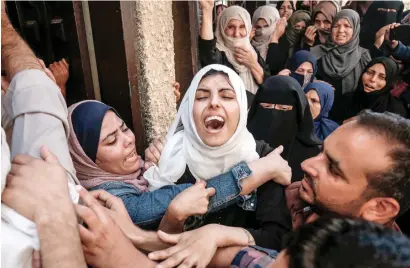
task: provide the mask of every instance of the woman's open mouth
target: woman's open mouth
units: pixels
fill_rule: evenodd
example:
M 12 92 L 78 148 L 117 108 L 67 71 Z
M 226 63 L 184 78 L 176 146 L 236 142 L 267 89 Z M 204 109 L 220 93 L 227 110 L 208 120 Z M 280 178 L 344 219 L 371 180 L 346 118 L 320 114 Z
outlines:
M 205 127 L 207 132 L 212 133 L 216 133 L 220 132 L 223 127 L 224 127 L 225 121 L 221 116 L 217 116 L 213 115 L 215 116 L 209 116 L 205 118 L 204 123 Z
M 136 161 L 138 156 L 135 149 L 125 158 L 125 162 L 130 163 L 132 163 Z
M 364 91 L 369 92 L 371 92 L 375 90 L 376 89 L 372 86 L 368 84 L 364 84 Z

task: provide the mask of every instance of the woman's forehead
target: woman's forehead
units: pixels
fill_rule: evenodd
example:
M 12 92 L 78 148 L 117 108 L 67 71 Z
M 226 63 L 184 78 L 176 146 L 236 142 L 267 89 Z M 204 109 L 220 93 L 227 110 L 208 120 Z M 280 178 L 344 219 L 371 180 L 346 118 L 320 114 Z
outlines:
M 218 89 L 222 88 L 235 90 L 234 89 L 230 80 L 229 79 L 228 75 L 221 74 L 217 73 L 210 76 L 208 76 L 202 79 L 198 86 L 198 88 L 199 88 L 214 89 L 212 88 Z
M 368 67 L 370 68 L 367 69 L 377 70 L 377 71 L 385 74 L 386 73 L 385 68 L 385 66 L 381 63 L 376 63 L 374 64 Z
M 116 113 L 110 110 L 108 111 L 107 111 L 104 117 L 101 128 L 101 132 L 105 131 L 114 130 L 118 127 L 118 125 L 122 123 L 122 119 L 118 117 Z
M 261 17 L 262 18 L 260 18 L 257 20 L 257 24 L 261 25 L 265 25 L 268 24 L 267 20 L 266 19 Z
M 322 20 L 327 19 L 327 16 L 321 11 L 317 11 L 317 13 L 316 13 L 314 18 L 315 20 L 322 19 Z
M 228 25 L 238 25 L 245 24 L 243 20 L 239 18 L 232 18 L 228 21 Z
M 313 69 L 313 64 L 309 61 L 305 61 L 301 63 L 298 67 L 298 68 L 302 68 L 307 69 L 305 68 L 312 69 Z
M 344 24 L 346 23 L 353 27 L 352 23 L 351 22 L 348 17 L 342 17 L 340 18 L 335 21 L 335 24 Z

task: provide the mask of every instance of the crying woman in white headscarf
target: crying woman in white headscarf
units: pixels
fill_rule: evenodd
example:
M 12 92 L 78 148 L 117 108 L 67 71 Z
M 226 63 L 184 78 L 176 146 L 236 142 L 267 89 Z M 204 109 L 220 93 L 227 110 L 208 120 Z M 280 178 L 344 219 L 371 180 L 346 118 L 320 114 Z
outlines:
M 229 171 L 237 164 L 241 162 L 251 162 L 260 158 L 257 149 L 257 144 L 252 135 L 247 129 L 247 101 L 244 83 L 234 71 L 227 67 L 215 64 L 207 66 L 199 71 L 194 78 L 181 103 L 175 120 L 169 130 L 167 137 L 167 142 L 162 152 L 158 165 L 150 168 L 144 173 L 144 178 L 148 180 L 151 185 L 156 188 L 175 183 L 190 183 L 200 180 L 206 180 Z
M 242 80 L 248 93 L 249 102 L 256 93 L 260 85 L 263 83 L 265 76 L 269 76 L 269 72 L 264 60 L 256 49 L 251 45 L 250 36 L 252 29 L 251 19 L 249 13 L 243 8 L 239 6 L 232 6 L 225 9 L 219 16 L 216 29 L 214 34 L 212 27 L 212 15 L 213 5 L 212 1 L 204 1 L 200 0 L 200 4 L 202 9 L 202 22 L 200 35 L 198 43 L 199 49 L 199 56 L 202 67 L 212 64 L 222 64 L 234 70 Z

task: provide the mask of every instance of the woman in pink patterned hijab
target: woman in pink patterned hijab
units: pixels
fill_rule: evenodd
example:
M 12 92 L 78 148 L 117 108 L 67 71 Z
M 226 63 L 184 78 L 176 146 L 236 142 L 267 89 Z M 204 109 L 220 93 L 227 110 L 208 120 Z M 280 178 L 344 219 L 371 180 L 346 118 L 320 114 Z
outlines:
M 69 114 L 68 119 L 70 127 L 69 146 L 71 156 L 80 182 L 87 190 L 102 184 L 107 181 L 121 181 L 134 186 L 142 192 L 147 191 L 147 181 L 141 176 L 144 164 L 140 156 L 136 153 L 135 142 L 135 136 L 127 127 L 113 108 L 98 101 L 87 100 L 73 105 L 69 108 Z

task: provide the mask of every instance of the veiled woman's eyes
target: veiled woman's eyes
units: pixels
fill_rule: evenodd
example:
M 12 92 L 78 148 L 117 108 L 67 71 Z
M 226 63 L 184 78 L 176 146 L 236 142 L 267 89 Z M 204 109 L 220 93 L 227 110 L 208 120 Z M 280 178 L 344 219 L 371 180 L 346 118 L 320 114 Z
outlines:
M 275 104 L 264 103 L 260 103 L 260 106 L 263 108 L 270 109 L 274 109 L 275 108 Z

